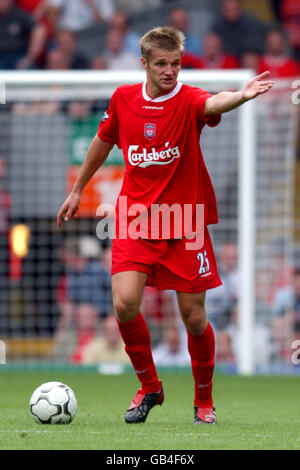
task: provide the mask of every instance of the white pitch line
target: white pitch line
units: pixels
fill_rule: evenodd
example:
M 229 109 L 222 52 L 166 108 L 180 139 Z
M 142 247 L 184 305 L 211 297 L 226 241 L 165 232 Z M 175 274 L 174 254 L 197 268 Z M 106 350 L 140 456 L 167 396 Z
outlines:
M 34 433 L 50 433 L 53 431 L 49 429 L 41 430 L 36 430 L 28 429 L 26 430 L 0 430 L 0 433 L 29 433 L 27 434 Z M 105 434 L 115 434 L 114 432 L 110 431 L 85 431 L 84 434 L 94 434 L 98 435 Z M 174 437 L 193 437 L 197 435 L 194 433 L 177 433 L 171 435 L 172 439 Z M 201 436 L 210 436 L 210 434 L 205 433 L 201 433 Z M 63 432 L 67 433 L 71 433 L 73 431 L 69 430 L 63 430 Z

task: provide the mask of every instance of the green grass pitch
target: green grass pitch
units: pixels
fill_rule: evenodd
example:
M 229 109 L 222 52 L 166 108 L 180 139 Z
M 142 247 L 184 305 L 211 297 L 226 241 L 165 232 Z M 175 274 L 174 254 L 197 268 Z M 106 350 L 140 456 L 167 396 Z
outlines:
M 89 371 L 11 371 L 1 370 L 0 375 L 0 449 L 47 449 L 68 450 L 72 449 L 93 450 L 142 450 L 243 449 L 300 449 L 300 382 L 298 377 L 288 376 L 275 377 L 269 376 L 244 377 L 216 374 L 214 380 L 214 399 L 218 421 L 216 426 L 193 424 L 193 382 L 190 372 L 174 372 L 160 371 L 160 377 L 163 381 L 165 390 L 165 401 L 162 407 L 155 407 L 150 413 L 145 424 L 129 425 L 124 422 L 124 412 L 138 387 L 138 381 L 132 372 L 117 376 L 108 376 Z M 68 425 L 40 425 L 35 423 L 29 412 L 29 399 L 34 389 L 41 384 L 53 380 L 60 381 L 70 386 L 75 392 L 78 402 L 78 410 L 74 421 Z

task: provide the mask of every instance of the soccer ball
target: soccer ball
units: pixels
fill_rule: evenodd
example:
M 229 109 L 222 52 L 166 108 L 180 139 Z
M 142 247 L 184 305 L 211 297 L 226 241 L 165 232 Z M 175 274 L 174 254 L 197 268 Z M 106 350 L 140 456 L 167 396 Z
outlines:
M 68 424 L 74 419 L 77 409 L 77 401 L 73 390 L 60 382 L 49 382 L 41 385 L 34 391 L 30 399 L 30 412 L 36 422 L 43 424 Z

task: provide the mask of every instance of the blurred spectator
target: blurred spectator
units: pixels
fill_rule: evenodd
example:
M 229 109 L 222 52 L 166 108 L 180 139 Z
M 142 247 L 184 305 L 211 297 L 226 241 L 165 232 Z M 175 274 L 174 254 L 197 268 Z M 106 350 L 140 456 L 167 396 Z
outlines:
M 293 324 L 291 315 L 286 315 L 284 316 L 279 316 L 273 319 L 271 324 L 272 342 L 272 359 L 275 360 L 290 362 L 291 356 L 291 347 L 294 337 Z
M 112 0 L 49 0 L 49 17 L 53 30 L 62 29 L 78 32 L 87 29 L 97 22 L 108 22 L 112 17 L 114 10 L 114 6 Z
M 251 49 L 262 51 L 263 41 L 265 28 L 264 24 L 247 13 L 243 12 L 239 0 L 223 0 L 220 15 L 214 22 L 212 26 L 212 31 L 220 35 L 223 39 L 225 52 L 240 58 L 244 51 Z
M 66 56 L 65 55 L 61 50 L 57 49 L 52 49 L 54 50 L 49 51 L 47 55 L 46 60 L 45 68 L 48 70 L 70 70 L 69 63 Z
M 284 287 L 278 290 L 275 296 L 271 310 L 272 316 L 272 331 L 274 342 L 274 351 L 278 356 L 279 358 L 289 360 L 290 358 L 290 351 L 292 339 L 296 328 L 300 322 L 300 269 L 296 269 L 293 276 L 292 285 Z
M 103 319 L 101 326 L 101 335 L 92 340 L 83 350 L 81 363 L 86 364 L 114 363 L 129 364 L 129 358 L 125 351 L 123 342 L 120 335 L 115 316 L 116 315 L 112 314 Z
M 299 345 L 300 337 L 300 322 L 297 322 L 294 326 L 294 331 L 293 329 L 290 347 L 290 358 L 291 362 L 295 365 L 299 365 L 300 361 L 300 353 L 299 349 L 300 343 Z M 296 358 L 296 363 L 294 362 L 295 360 Z M 296 344 L 294 343 L 296 340 Z
M 231 321 L 232 313 L 236 305 L 238 294 L 238 282 L 237 259 L 237 247 L 234 243 L 228 242 L 221 246 L 218 258 L 218 264 L 220 276 L 222 281 L 222 285 L 214 289 L 208 290 L 206 293 L 206 307 L 209 319 L 217 331 L 225 329 Z
M 12 113 L 15 115 L 49 115 L 54 114 L 58 112 L 60 108 L 60 103 L 57 101 L 51 100 L 49 101 L 40 101 L 28 102 L 19 102 L 12 105 Z
M 233 56 L 229 54 L 224 54 L 224 47 L 222 39 L 219 35 L 212 33 L 206 36 L 204 40 L 204 53 L 202 61 L 203 63 L 203 68 L 228 69 L 234 69 L 239 67 L 238 60 Z
M 56 296 L 56 300 L 59 306 L 60 311 L 61 315 L 58 323 L 55 336 L 57 337 L 55 339 L 57 343 L 62 336 L 64 338 L 66 332 L 72 323 L 73 321 L 73 315 L 74 309 L 72 303 L 69 298 L 67 294 L 67 271 L 74 266 L 74 259 L 78 253 L 78 244 L 76 238 L 67 238 L 60 249 L 58 255 L 63 267 L 63 273 L 60 279 L 57 290 Z
M 55 49 L 62 53 L 67 64 L 69 69 L 76 70 L 83 70 L 89 68 L 89 63 L 87 59 L 81 54 L 76 50 L 76 40 L 77 42 L 76 36 L 72 31 L 62 30 L 58 30 L 55 37 Z
M 232 348 L 232 343 L 230 334 L 225 330 L 221 330 L 216 332 L 216 353 L 215 358 L 216 362 L 229 363 L 233 363 L 235 359 L 234 356 Z
M 11 110 L 14 115 L 52 115 L 57 113 L 61 108 L 61 102 L 52 97 L 53 98 L 46 101 L 37 100 L 27 101 L 23 102 L 19 100 L 12 104 Z M 63 55 L 60 51 L 54 50 L 48 53 L 46 60 L 46 68 L 50 70 L 68 70 L 68 66 Z M 60 85 L 53 85 L 50 89 L 56 93 L 60 88 Z
M 102 255 L 102 261 L 103 265 L 107 272 L 111 273 L 111 249 L 112 243 L 110 239 L 107 243 L 107 240 L 106 243 L 103 248 Z
M 71 239 L 67 240 L 61 252 L 61 258 L 65 267 L 65 274 L 61 280 L 60 286 L 58 292 L 58 299 L 61 309 L 62 314 L 57 329 L 57 337 L 61 336 L 65 331 L 70 322 L 75 321 L 77 332 L 77 346 L 71 357 L 72 362 L 80 362 L 83 350 L 92 339 L 94 338 L 99 321 L 113 312 L 110 275 L 105 269 L 101 260 L 101 249 L 98 241 L 91 237 L 82 237 L 79 241 Z
M 45 20 L 47 12 L 48 6 L 48 0 L 15 0 L 15 5 L 21 9 L 26 11 L 27 12 L 34 18 L 36 22 L 40 22 Z
M 263 368 L 268 366 L 271 354 L 271 335 L 270 328 L 262 324 L 257 321 L 256 320 L 253 326 L 252 345 L 255 361 L 256 365 Z M 239 333 L 238 322 L 238 317 L 239 313 L 236 306 L 233 310 L 230 324 L 224 329 L 230 337 L 232 348 L 233 355 L 236 361 L 241 353 L 241 349 L 243 348 L 242 339 Z
M 271 302 L 270 301 L 272 290 L 272 276 L 269 269 L 264 268 L 256 269 L 255 278 L 255 285 L 256 307 L 256 315 L 263 317 L 263 315 L 269 315 Z
M 144 290 L 143 298 L 141 306 L 141 310 L 142 310 L 146 320 L 153 324 L 157 324 L 161 327 L 164 322 L 172 320 L 172 322 L 175 318 L 174 307 L 174 298 L 170 291 L 159 291 L 155 288 L 150 286 L 146 286 Z
M 283 287 L 278 290 L 275 296 L 272 307 L 272 317 L 284 316 L 287 314 L 292 316 L 293 323 L 300 322 L 300 269 L 296 269 L 290 286 Z
M 33 100 L 34 101 L 24 102 L 18 101 L 12 105 L 12 113 L 16 115 L 49 115 L 57 113 L 61 108 L 61 102 L 52 98 L 47 101 Z M 56 49 L 48 52 L 46 59 L 45 68 L 48 70 L 69 70 L 69 65 L 65 56 L 60 50 Z M 60 85 L 53 85 L 51 88 L 52 91 L 56 91 L 60 89 Z M 73 101 L 70 106 L 74 106 L 77 104 Z
M 300 60 L 300 4 L 299 0 L 285 0 L 281 1 L 278 9 L 279 11 L 279 19 L 281 24 L 287 32 L 289 38 L 289 42 L 294 50 L 299 60 Z
M 5 184 L 7 173 L 7 164 L 5 159 L 0 154 L 0 234 L 3 235 L 4 233 L 6 238 L 9 231 L 9 215 L 10 199 L 9 194 L 5 188 Z
M 180 7 L 175 7 L 177 8 L 172 9 L 169 15 L 168 24 L 178 29 L 184 33 L 186 39 L 185 44 L 185 51 L 192 54 L 196 55 L 200 55 L 202 51 L 201 38 L 194 34 L 190 30 L 188 13 L 184 8 Z
M 300 72 L 299 64 L 287 54 L 286 50 L 287 46 L 285 35 L 280 29 L 272 29 L 267 33 L 265 43 L 265 54 L 261 57 L 258 68 L 258 73 L 268 70 L 270 71 L 270 78 L 296 77 Z
M 97 56 L 92 59 L 90 65 L 90 69 L 95 70 L 103 70 L 107 69 L 107 62 L 104 56 Z
M 292 263 L 288 248 L 285 243 L 281 238 L 274 238 L 270 245 L 270 259 L 269 270 L 271 282 L 271 288 L 269 292 L 269 302 L 273 304 L 274 297 L 279 289 L 286 287 L 292 284 L 293 280 L 294 272 L 294 266 Z
M 110 275 L 105 269 L 101 260 L 102 255 L 100 246 L 97 240 L 92 237 L 82 237 L 79 241 L 79 251 L 77 255 L 74 259 L 74 263 L 72 267 L 68 269 L 68 297 L 74 304 L 79 305 L 86 303 L 91 304 L 95 307 L 101 317 L 107 316 L 112 310 L 111 284 Z
M 40 56 L 44 48 L 47 36 L 47 32 L 45 26 L 41 24 L 36 24 L 35 20 L 28 14 L 14 5 L 14 0 L 1 0 L 0 5 L 0 69 L 26 69 L 34 67 L 36 59 Z
M 223 42 L 222 38 L 218 35 L 214 33 L 209 33 L 204 39 L 204 49 L 203 56 L 199 57 L 191 54 L 185 53 L 182 58 L 182 68 L 216 69 L 234 69 L 239 67 L 239 63 L 237 59 L 233 56 L 229 54 L 224 54 Z
M 273 11 L 275 17 L 278 22 L 280 22 L 280 7 L 284 0 L 271 0 L 271 4 Z M 295 0 L 297 1 L 299 0 Z
M 87 101 L 82 101 L 74 102 L 76 101 L 71 101 L 67 106 L 68 115 L 75 119 L 82 119 L 87 118 L 90 114 L 93 106 L 93 102 L 86 100 Z
M 15 0 L 15 5 L 26 12 L 31 15 L 34 20 L 42 26 L 45 36 L 45 40 L 43 49 L 41 51 L 40 56 L 36 58 L 37 68 L 43 68 L 47 46 L 52 37 L 51 25 L 48 18 L 48 0 Z
M 208 317 L 213 326 L 216 330 L 220 330 L 226 327 L 229 323 L 232 311 L 234 305 L 230 296 L 229 290 L 227 285 L 221 276 L 223 284 L 218 287 L 213 289 L 209 289 L 206 293 L 206 309 L 208 313 Z
M 106 47 L 106 51 L 104 53 L 104 57 L 107 63 L 108 70 L 125 70 L 140 69 L 141 67 L 140 59 L 134 54 L 124 49 L 124 39 L 122 34 L 118 30 L 112 29 L 107 32 L 105 43 Z
M 115 30 L 121 33 L 123 37 L 124 43 L 124 49 L 134 54 L 139 57 L 141 53 L 140 51 L 140 47 L 139 43 L 140 39 L 140 35 L 131 29 L 130 25 L 129 16 L 125 12 L 121 11 L 116 11 L 112 17 L 109 23 L 109 27 L 111 30 Z
M 228 242 L 222 245 L 220 250 L 219 257 L 219 270 L 222 281 L 227 287 L 230 298 L 232 303 L 235 303 L 237 301 L 238 293 L 239 278 L 238 269 L 238 256 L 237 247 L 235 243 Z
M 164 326 L 163 333 L 162 343 L 153 349 L 153 358 L 156 365 L 161 366 L 185 366 L 190 365 L 190 358 L 187 347 L 186 343 L 181 336 L 180 331 L 175 324 Z
M 62 35 L 58 34 L 58 43 L 61 47 L 49 51 L 46 58 L 46 70 L 71 70 L 72 63 L 74 67 L 86 66 L 88 64 L 81 55 L 77 55 L 74 49 L 75 37 L 73 34 L 66 31 L 61 31 Z M 89 115 L 92 105 L 91 101 L 71 101 L 66 107 L 68 114 L 75 118 L 84 118 Z M 59 102 L 52 101 L 44 105 L 45 109 L 51 109 L 51 104 L 54 109 L 58 110 L 60 106 Z
M 155 288 L 147 285 L 144 289 L 142 301 L 140 308 L 151 332 L 151 341 L 153 346 L 157 345 L 161 340 L 163 324 L 176 321 L 176 308 L 177 306 L 175 297 L 171 291 L 159 291 Z

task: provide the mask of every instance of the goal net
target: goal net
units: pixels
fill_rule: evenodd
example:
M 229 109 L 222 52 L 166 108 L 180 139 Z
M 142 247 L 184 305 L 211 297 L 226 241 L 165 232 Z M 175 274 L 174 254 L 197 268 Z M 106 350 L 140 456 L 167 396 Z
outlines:
M 114 147 L 104 166 L 97 172 L 84 191 L 78 217 L 58 230 L 56 223 L 57 212 L 75 180 L 90 142 L 95 134 L 114 90 L 123 83 L 137 83 L 145 80 L 142 72 L 6 72 L 0 77 L 5 86 L 5 102 L 0 106 L 0 338 L 6 364 L 24 363 L 113 364 L 129 364 L 122 348 L 109 352 L 109 344 L 114 342 L 115 328 L 111 319 L 112 307 L 109 270 L 110 266 L 111 226 L 98 226 L 97 209 L 100 203 L 115 204 L 121 186 L 124 170 L 123 158 L 120 150 Z M 216 363 L 222 368 L 246 374 L 258 371 L 281 370 L 292 365 L 292 344 L 297 334 L 297 323 L 283 306 L 286 293 L 292 288 L 296 247 L 294 219 L 297 119 L 297 106 L 292 104 L 292 84 L 278 81 L 271 92 L 223 116 L 219 126 L 202 130 L 201 147 L 216 193 L 219 211 L 219 224 L 209 228 L 213 242 L 223 285 L 206 293 L 207 314 L 216 334 Z M 165 330 L 178 314 L 174 296 L 171 292 L 157 293 L 154 289 L 146 288 L 141 309 L 150 328 L 154 351 L 166 339 Z M 240 90 L 253 73 L 245 71 L 181 71 L 180 81 L 215 93 L 222 90 Z M 179 326 L 179 341 L 186 341 L 185 334 Z

